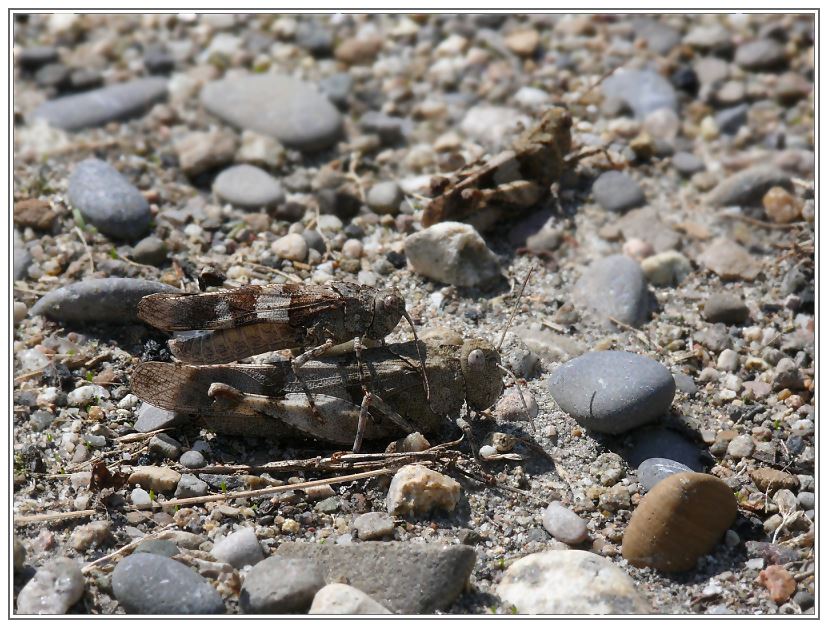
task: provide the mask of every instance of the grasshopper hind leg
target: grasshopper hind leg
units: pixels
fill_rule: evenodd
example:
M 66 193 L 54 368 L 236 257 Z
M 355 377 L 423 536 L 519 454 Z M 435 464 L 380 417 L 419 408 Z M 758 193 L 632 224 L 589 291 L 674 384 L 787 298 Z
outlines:
M 418 427 L 403 417 L 398 413 L 387 403 L 375 394 L 366 391 L 364 395 L 360 408 L 359 418 L 353 448 L 353 453 L 358 453 L 361 446 L 367 424 L 369 410 L 373 408 L 397 425 L 408 434 L 419 431 Z
M 305 363 L 314 358 L 321 356 L 334 346 L 334 341 L 331 338 L 321 345 L 305 352 L 291 360 L 291 367 L 295 377 L 301 386 L 308 400 L 314 418 L 321 422 L 324 420 L 315 403 L 312 392 L 305 381 L 300 374 L 299 370 Z

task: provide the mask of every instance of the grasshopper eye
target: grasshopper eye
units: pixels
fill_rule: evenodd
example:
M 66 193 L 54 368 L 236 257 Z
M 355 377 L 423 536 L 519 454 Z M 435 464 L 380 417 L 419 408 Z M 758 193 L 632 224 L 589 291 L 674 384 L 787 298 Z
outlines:
M 478 371 L 482 370 L 485 365 L 485 356 L 484 352 L 480 349 L 476 349 L 468 353 L 467 359 L 469 367 L 473 370 Z

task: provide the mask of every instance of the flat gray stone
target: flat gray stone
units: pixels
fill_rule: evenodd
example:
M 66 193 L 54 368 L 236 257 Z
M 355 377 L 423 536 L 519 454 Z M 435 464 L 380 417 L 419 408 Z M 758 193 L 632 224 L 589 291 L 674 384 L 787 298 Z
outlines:
M 445 546 L 429 544 L 425 545 L 396 542 L 364 542 L 351 545 L 322 545 L 302 543 L 282 543 L 275 555 L 288 558 L 305 558 L 321 565 L 326 582 L 348 582 L 393 612 L 407 614 L 422 614 L 448 608 L 464 588 L 473 569 L 476 557 L 475 551 L 471 547 L 458 545 Z
M 325 584 L 322 568 L 315 561 L 297 557 L 272 556 L 256 564 L 246 576 L 239 597 L 239 606 L 244 614 L 268 614 L 307 613 L 316 594 Z
M 179 460 L 180 464 L 187 468 L 193 469 L 202 468 L 205 464 L 205 458 L 201 452 L 194 450 L 190 450 L 182 454 Z
M 285 194 L 279 181 L 260 168 L 245 164 L 229 167 L 220 173 L 216 178 L 213 184 L 213 191 L 218 198 L 237 207 L 245 209 L 256 209 L 273 207 L 285 201 Z
M 342 118 L 335 106 L 310 84 L 288 76 L 272 74 L 263 74 L 224 79 L 206 85 L 201 93 L 201 102 L 209 112 L 235 127 L 252 130 L 274 137 L 287 146 L 304 151 L 317 151 L 329 147 L 340 137 L 342 130 Z
M 133 427 L 138 432 L 144 433 L 175 426 L 185 423 L 187 419 L 186 415 L 180 415 L 170 411 L 162 409 L 147 403 L 143 402 L 136 414 L 137 418 Z
M 30 311 L 31 315 L 42 315 L 59 322 L 68 323 L 104 323 L 123 324 L 140 322 L 137 316 L 137 304 L 143 296 L 159 292 L 170 293 L 179 292 L 179 290 L 166 284 L 142 279 L 126 278 L 105 278 L 85 280 L 52 290 L 37 301 Z
M 135 553 L 121 560 L 114 569 L 112 576 L 112 587 L 115 598 L 129 614 L 170 614 L 179 615 L 224 614 L 225 608 L 221 596 L 207 580 L 190 568 L 168 557 L 150 553 Z
M 148 540 L 141 542 L 134 550 L 133 554 L 142 553 L 148 553 L 168 557 L 172 557 L 179 553 L 179 550 L 176 544 L 172 541 L 160 539 L 148 539 Z
M 208 493 L 209 487 L 207 483 L 196 476 L 192 474 L 182 474 L 178 482 L 174 495 L 175 498 L 201 497 Z
M 784 47 L 773 39 L 765 38 L 761 38 L 756 40 L 744 43 L 737 48 L 734 56 L 734 60 L 741 68 L 753 71 L 778 69 L 786 64 L 786 57 Z
M 709 197 L 709 202 L 715 206 L 721 207 L 759 204 L 767 191 L 774 186 L 780 186 L 793 191 L 791 177 L 783 171 L 771 166 L 760 165 L 748 168 L 728 177 L 713 189 Z
M 611 328 L 615 326 L 610 317 L 622 323 L 636 327 L 647 321 L 652 302 L 648 289 L 645 275 L 636 261 L 623 255 L 613 255 L 596 261 L 587 268 L 573 289 L 573 299 L 576 304 L 593 312 L 606 327 Z
M 360 540 L 375 540 L 394 535 L 393 534 L 395 526 L 393 518 L 389 514 L 382 512 L 370 512 L 359 515 L 354 521 L 353 526 L 357 532 Z
M 148 203 L 140 191 L 129 182 L 114 168 L 105 162 L 93 158 L 82 161 L 74 170 L 69 180 L 68 189 L 68 201 L 79 210 L 85 219 L 106 235 L 125 240 L 136 240 L 148 231 L 152 217 Z
M 681 463 L 674 460 L 659 457 L 646 459 L 638 466 L 638 479 L 645 491 L 650 491 L 657 483 L 666 478 L 677 473 L 690 472 L 694 470 Z
M 602 83 L 602 90 L 605 98 L 614 98 L 624 101 L 633 111 L 638 119 L 642 119 L 655 110 L 665 107 L 677 111 L 678 105 L 676 93 L 670 82 L 656 72 L 649 70 L 618 70 Z
M 645 198 L 640 186 L 629 174 L 613 170 L 601 174 L 595 181 L 592 188 L 593 195 L 597 203 L 608 212 L 620 213 L 640 206 L 645 203 Z
M 553 397 L 563 411 L 567 413 L 585 428 L 602 433 L 619 434 L 655 420 L 665 414 L 669 409 L 675 393 L 675 383 L 671 374 L 663 365 L 648 357 L 622 351 L 599 351 L 587 353 L 560 366 L 550 376 L 548 386 Z
M 98 127 L 112 121 L 118 121 L 141 115 L 153 105 L 166 97 L 167 89 L 167 80 L 160 78 L 143 78 L 49 101 L 42 104 L 32 113 L 32 119 L 45 119 L 51 126 L 70 131 L 74 131 L 89 127 Z
M 647 206 L 629 211 L 618 220 L 617 224 L 626 240 L 637 238 L 649 243 L 657 253 L 678 250 L 680 246 L 680 238 L 678 234 L 673 228 L 662 221 L 657 208 Z
M 573 545 L 583 542 L 588 537 L 588 531 L 586 523 L 580 516 L 556 501 L 551 503 L 544 511 L 542 519 L 543 526 L 549 534 L 561 542 Z
M 706 169 L 703 161 L 691 153 L 683 151 L 681 151 L 672 156 L 672 164 L 681 175 L 688 177 L 693 175 Z

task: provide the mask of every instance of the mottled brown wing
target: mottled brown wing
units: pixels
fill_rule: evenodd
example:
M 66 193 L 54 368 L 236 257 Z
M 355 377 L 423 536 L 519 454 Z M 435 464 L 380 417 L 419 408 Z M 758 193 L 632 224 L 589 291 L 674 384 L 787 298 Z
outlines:
M 226 329 L 259 322 L 289 323 L 298 327 L 324 312 L 343 307 L 345 302 L 336 290 L 327 286 L 308 286 L 301 284 L 275 284 L 266 286 L 248 286 L 226 291 L 196 294 L 153 294 L 142 298 L 138 307 L 139 318 L 157 328 L 167 331 Z
M 307 331 L 300 327 L 292 327 L 289 323 L 261 322 L 232 328 L 198 332 L 193 336 L 185 338 L 177 338 L 169 341 L 169 347 L 172 353 L 177 359 L 190 364 L 224 364 L 266 352 L 298 347 L 306 345 Z

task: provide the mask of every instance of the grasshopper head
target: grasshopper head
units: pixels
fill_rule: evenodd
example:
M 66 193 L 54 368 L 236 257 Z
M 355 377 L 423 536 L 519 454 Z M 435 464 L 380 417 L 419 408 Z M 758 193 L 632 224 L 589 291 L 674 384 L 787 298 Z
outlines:
M 470 407 L 476 410 L 484 410 L 496 402 L 503 390 L 502 376 L 499 368 L 500 360 L 499 354 L 492 344 L 482 339 L 466 340 L 462 345 L 460 355 L 461 369 L 464 377 L 466 390 L 466 400 Z
M 401 294 L 396 288 L 388 288 L 390 289 L 378 290 L 374 299 L 374 313 L 373 320 L 367 334 L 370 337 L 379 340 L 388 335 L 398 324 L 405 310 L 405 302 Z

